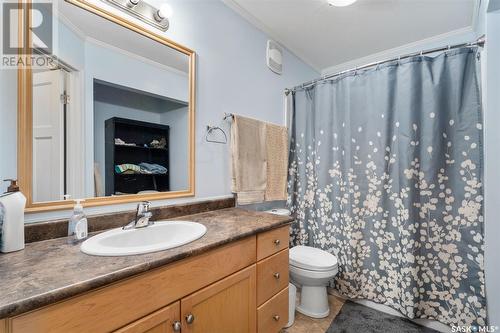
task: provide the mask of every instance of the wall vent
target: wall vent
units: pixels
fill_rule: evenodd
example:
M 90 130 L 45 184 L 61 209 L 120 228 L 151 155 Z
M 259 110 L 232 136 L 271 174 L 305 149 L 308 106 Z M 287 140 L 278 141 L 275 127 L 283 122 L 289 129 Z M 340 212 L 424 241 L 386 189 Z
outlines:
M 266 59 L 267 65 L 270 69 L 272 71 L 278 74 L 282 74 L 283 69 L 282 60 L 282 48 L 275 42 L 271 40 L 267 40 L 267 46 Z

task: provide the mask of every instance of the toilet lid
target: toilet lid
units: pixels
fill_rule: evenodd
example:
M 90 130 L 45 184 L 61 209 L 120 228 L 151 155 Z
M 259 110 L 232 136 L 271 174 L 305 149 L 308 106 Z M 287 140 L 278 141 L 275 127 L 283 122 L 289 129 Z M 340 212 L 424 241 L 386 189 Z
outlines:
M 333 255 L 325 251 L 320 249 L 307 246 L 299 246 L 292 247 L 289 251 L 289 255 L 290 265 L 300 268 L 310 270 L 319 271 L 323 271 L 330 270 L 336 268 L 338 263 L 337 258 Z

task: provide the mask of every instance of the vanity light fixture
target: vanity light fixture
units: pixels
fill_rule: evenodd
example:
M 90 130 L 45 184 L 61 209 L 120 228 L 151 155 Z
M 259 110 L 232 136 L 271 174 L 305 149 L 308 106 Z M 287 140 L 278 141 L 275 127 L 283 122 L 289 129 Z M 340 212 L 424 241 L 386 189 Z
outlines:
M 139 2 L 139 0 L 128 0 L 127 5 L 130 8 L 135 7 Z
M 157 11 L 156 11 L 154 16 L 157 21 L 160 22 L 165 19 L 169 19 L 172 17 L 173 11 L 170 5 L 166 3 L 163 3 Z
M 330 6 L 343 7 L 348 6 L 356 2 L 358 0 L 328 0 L 328 2 Z
M 169 27 L 169 18 L 171 18 L 173 12 L 171 6 L 164 2 L 158 9 L 144 0 L 101 0 L 110 4 L 127 13 L 150 25 L 163 31 L 167 31 Z

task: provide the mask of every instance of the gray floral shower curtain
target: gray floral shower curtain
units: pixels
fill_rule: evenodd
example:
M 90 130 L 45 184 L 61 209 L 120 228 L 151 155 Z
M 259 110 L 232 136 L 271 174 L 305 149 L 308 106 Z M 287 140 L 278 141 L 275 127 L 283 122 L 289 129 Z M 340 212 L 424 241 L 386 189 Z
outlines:
M 289 176 L 289 206 L 298 217 L 292 226 L 291 245 L 303 244 L 321 248 L 335 254 L 339 260 L 339 270 L 334 286 L 340 293 L 351 298 L 361 298 L 388 305 L 410 318 L 430 318 L 452 325 L 486 325 L 486 311 L 483 259 L 482 123 L 479 79 L 479 50 L 475 48 L 461 48 L 432 57 L 416 56 L 321 82 L 296 91 L 291 98 L 291 130 Z

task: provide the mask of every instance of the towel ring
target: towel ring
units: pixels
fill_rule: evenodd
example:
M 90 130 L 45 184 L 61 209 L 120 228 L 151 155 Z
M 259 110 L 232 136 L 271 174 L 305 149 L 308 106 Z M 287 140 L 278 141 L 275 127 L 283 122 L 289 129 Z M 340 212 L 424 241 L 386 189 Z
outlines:
M 227 136 L 225 132 L 221 127 L 217 126 L 213 126 L 207 125 L 207 130 L 205 138 L 206 142 L 221 144 L 227 144 Z M 218 131 L 216 130 L 221 131 L 224 137 L 224 141 L 215 140 L 209 139 L 209 135 L 214 131 Z

